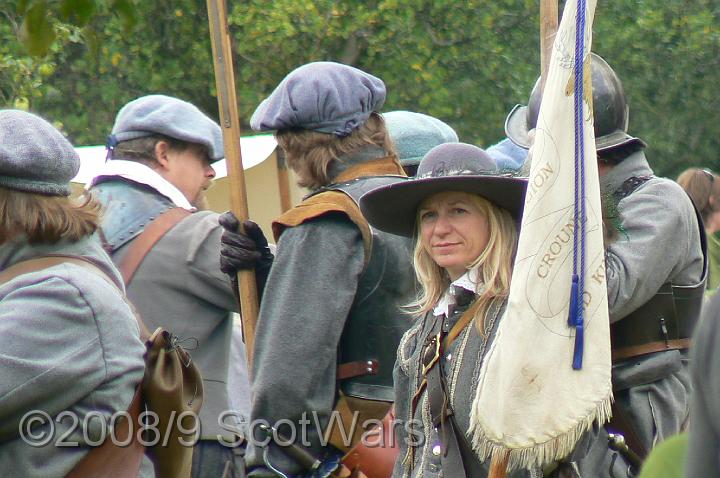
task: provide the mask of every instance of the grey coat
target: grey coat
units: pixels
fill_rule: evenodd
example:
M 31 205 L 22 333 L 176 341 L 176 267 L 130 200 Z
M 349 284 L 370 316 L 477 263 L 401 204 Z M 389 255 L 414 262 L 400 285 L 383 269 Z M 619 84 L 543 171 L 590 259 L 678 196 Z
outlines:
M 128 288 L 128 294 L 150 331 L 161 326 L 178 336 L 202 373 L 204 389 L 204 400 L 200 415 L 202 439 L 216 439 L 218 434 L 228 436 L 235 427 L 229 419 L 223 428 L 219 423 L 222 413 L 230 409 L 227 396 L 227 379 L 233 322 L 230 311 L 237 311 L 237 303 L 229 280 L 219 269 L 219 253 L 222 230 L 217 221 L 218 215 L 210 211 L 201 211 L 184 218 L 158 241 L 139 266 Z M 163 196 L 123 180 L 108 181 L 116 187 L 118 183 L 124 183 L 128 194 L 157 196 L 156 202 L 168 201 Z M 132 241 L 113 251 L 112 258 L 116 264 L 121 263 Z M 120 200 L 120 192 L 114 192 L 109 201 Z M 103 226 L 115 219 L 110 215 L 103 220 Z M 106 183 L 95 186 L 102 190 Z
M 686 478 L 720 477 L 720 295 L 715 294 L 704 310 L 702 320 L 694 334 L 691 369 L 692 373 L 693 393 L 691 407 L 691 417 L 690 435 L 686 466 Z
M 440 317 L 436 319 L 431 312 L 423 317 L 405 334 L 398 350 L 398 356 L 394 373 L 396 398 L 395 403 L 396 417 L 404 426 L 396 428 L 399 456 L 393 472 L 395 478 L 425 478 L 440 477 L 442 469 L 439 457 L 432 452 L 433 446 L 439 442 L 438 433 L 433 430 L 426 390 L 422 394 L 415 412 L 411 417 L 410 405 L 420 382 L 421 358 L 422 346 L 426 337 L 432 332 L 434 320 L 445 320 L 444 328 L 450 330 L 468 308 L 469 306 L 456 308 L 449 318 Z M 473 323 L 467 326 L 445 352 L 440 362 L 448 384 L 452 408 L 459 432 L 465 433 L 467 450 L 470 450 L 470 439 L 467 435 L 470 425 L 470 415 L 482 363 L 490 344 L 494 339 L 505 305 L 492 307 L 485 316 L 484 338 Z M 487 477 L 490 462 L 481 463 L 473 452 L 467 452 L 463 455 L 464 465 L 469 477 L 478 478 Z M 541 477 L 541 470 L 526 471 L 522 470 L 507 475 L 511 478 Z M 410 445 L 418 438 L 421 442 L 409 453 Z
M 606 273 L 611 323 L 621 320 L 651 298 L 663 284 L 669 282 L 676 285 L 693 285 L 701 280 L 703 261 L 698 225 L 693 207 L 687 194 L 675 183 L 667 179 L 654 177 L 640 186 L 631 194 L 619 201 L 618 208 L 623 229 L 616 240 L 606 246 Z M 613 365 L 613 386 L 616 403 L 631 421 L 639 438 L 647 449 L 684 428 L 688 419 L 691 387 L 686 352 L 673 350 L 632 358 Z M 614 460 L 616 476 L 625 476 L 620 474 L 626 467 L 621 460 L 608 450 L 604 430 L 598 430 L 598 439 L 592 442 L 588 455 L 577 463 L 581 476 L 586 477 L 605 476 Z M 653 174 L 642 151 L 638 151 L 617 165 L 601 179 L 601 191 L 611 195 L 627 178 Z
M 699 282 L 702 271 L 702 254 L 695 214 L 686 194 L 674 182 L 660 178 L 652 178 L 619 203 L 618 207 L 626 234 L 606 248 L 606 269 L 611 322 L 620 320 L 650 299 L 665 281 L 682 286 Z M 627 360 L 613 366 L 613 379 L 616 402 L 631 418 L 638 434 L 648 448 L 682 429 L 688 417 L 690 385 L 685 352 L 669 351 Z M 468 327 L 457 339 L 443 362 L 455 388 L 452 402 L 458 424 L 463 431 L 468 431 L 470 406 L 474 397 L 480 367 L 487 345 L 474 328 Z M 586 478 L 627 477 L 628 463 L 609 449 L 605 429 L 595 429 L 585 434 L 572 454 L 560 467 L 565 475 Z M 395 375 L 397 418 L 409 420 L 409 404 L 417 385 L 419 343 L 426 337 L 429 326 L 425 317 L 407 333 L 399 350 Z M 439 462 L 431 453 L 433 433 L 428 424 L 427 411 L 423 410 L 414 417 L 421 420 L 425 428 L 423 434 L 431 445 L 418 448 L 411 472 L 404 441 L 400 435 L 401 454 L 392 476 L 430 477 L 438 475 Z M 604 192 L 612 193 L 629 177 L 653 174 L 640 151 L 623 161 L 600 181 Z M 487 465 L 470 459 L 471 476 L 487 476 Z M 493 340 L 497 323 L 486 317 L 487 341 Z M 517 471 L 512 476 L 543 476 L 542 470 Z M 456 360 L 470 360 L 471 366 L 458 366 Z
M 103 435 L 100 415 L 107 426 L 113 413 L 127 410 L 144 370 L 144 346 L 140 340 L 138 326 L 128 306 L 117 291 L 102 278 L 72 264 L 62 264 L 37 272 L 24 275 L 0 286 L 0 455 L 0 466 L 3 476 L 24 477 L 64 477 L 89 450 L 87 442 L 99 442 Z M 50 246 L 31 246 L 20 239 L 0 246 L 0 271 L 20 261 L 51 253 L 79 255 L 89 258 L 122 286 L 122 280 L 106 254 L 93 239 L 87 238 L 76 243 L 61 243 Z M 33 410 L 42 410 L 54 421 L 54 432 L 48 445 L 35 447 L 24 443 L 19 434 L 23 416 Z M 33 428 L 33 435 L 51 432 L 48 423 Z M 78 442 L 75 446 L 60 449 L 54 445 L 59 442 Z
M 324 448 L 319 431 L 325 430 L 337 398 L 336 373 L 340 338 L 352 307 L 364 267 L 365 256 L 362 235 L 358 227 L 346 216 L 339 214 L 326 214 L 285 230 L 278 241 L 277 252 L 264 293 L 255 338 L 255 352 L 253 366 L 251 425 L 258 441 L 264 439 L 255 426 L 261 419 L 273 424 L 281 420 L 296 423 L 297 440 L 312 454 L 319 456 Z M 345 157 L 343 162 L 333 162 L 330 176 L 335 177 L 349 167 L 385 155 L 379 148 L 368 148 L 352 157 Z M 250 444 L 246 461 L 252 477 L 273 477 L 278 476 L 263 466 L 263 448 Z M 300 471 L 299 465 L 271 443 L 269 455 L 273 465 L 295 477 Z

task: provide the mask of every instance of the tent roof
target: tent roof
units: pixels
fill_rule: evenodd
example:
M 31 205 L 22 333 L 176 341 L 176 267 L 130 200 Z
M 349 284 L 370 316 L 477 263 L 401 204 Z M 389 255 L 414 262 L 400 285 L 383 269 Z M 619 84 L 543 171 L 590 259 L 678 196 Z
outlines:
M 265 161 L 273 152 L 277 145 L 273 135 L 256 135 L 241 138 L 241 148 L 243 163 L 243 169 L 247 170 Z M 106 150 L 105 146 L 83 146 L 75 148 L 80 157 L 81 161 L 79 172 L 72 180 L 72 182 L 85 184 L 95 177 L 106 160 Z M 223 159 L 213 164 L 216 174 L 215 179 L 223 178 L 227 176 L 227 167 L 226 160 Z

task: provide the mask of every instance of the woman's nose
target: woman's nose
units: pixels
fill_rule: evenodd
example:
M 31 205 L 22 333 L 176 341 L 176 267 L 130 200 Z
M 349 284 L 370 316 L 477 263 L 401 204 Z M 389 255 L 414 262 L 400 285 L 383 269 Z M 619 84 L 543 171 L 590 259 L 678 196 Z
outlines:
M 452 227 L 448 218 L 446 215 L 441 214 L 438 217 L 435 224 L 434 233 L 440 235 L 446 234 L 452 230 Z

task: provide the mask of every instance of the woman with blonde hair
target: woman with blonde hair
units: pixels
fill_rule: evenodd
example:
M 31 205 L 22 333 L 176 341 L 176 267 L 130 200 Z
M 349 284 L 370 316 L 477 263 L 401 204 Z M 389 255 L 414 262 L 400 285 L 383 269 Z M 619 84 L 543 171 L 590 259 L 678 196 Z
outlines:
M 78 171 L 80 160 L 70 143 L 50 124 L 33 114 L 16 110 L 0 110 L 0 466 L 5 476 L 52 477 L 77 476 L 76 466 L 96 447 L 113 437 L 122 438 L 112 430 L 121 416 L 125 417 L 144 372 L 144 347 L 139 337 L 139 326 L 123 296 L 122 278 L 93 235 L 98 225 L 98 206 L 92 200 L 77 204 L 69 197 L 71 180 Z M 140 476 L 154 476 L 147 461 Z M 139 467 L 142 454 L 134 454 L 135 464 Z M 133 463 L 124 463 L 126 470 L 132 470 Z
M 407 425 L 396 428 L 400 452 L 393 477 L 446 476 L 455 478 L 487 476 L 491 464 L 480 462 L 465 434 L 471 427 L 470 411 L 484 354 L 493 339 L 506 304 L 517 242 L 517 226 L 521 217 L 528 179 L 499 174 L 495 161 L 480 148 L 464 143 L 448 143 L 432 148 L 420 163 L 416 178 L 370 191 L 361 199 L 361 209 L 371 225 L 386 232 L 415 238 L 414 263 L 417 278 L 421 286 L 420 296 L 409 307 L 419 318 L 402 339 L 395 369 L 396 417 Z
M 707 236 L 707 242 L 709 270 L 706 287 L 708 291 L 716 289 L 720 284 L 720 178 L 714 173 L 706 169 L 690 168 L 682 172 L 678 177 L 676 181 L 687 193 L 701 216 Z

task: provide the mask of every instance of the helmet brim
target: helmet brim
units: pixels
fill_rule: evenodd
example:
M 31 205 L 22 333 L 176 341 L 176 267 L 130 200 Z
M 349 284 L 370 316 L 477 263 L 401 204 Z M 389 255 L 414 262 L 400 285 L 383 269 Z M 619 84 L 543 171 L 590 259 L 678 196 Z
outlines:
M 505 132 L 507 137 L 515 144 L 524 149 L 529 149 L 531 145 L 530 137 L 529 133 L 531 129 L 527 122 L 527 115 L 528 107 L 523 105 L 516 105 L 507 116 L 505 123 Z M 647 146 L 644 141 L 636 137 L 630 135 L 621 130 L 617 130 L 609 134 L 595 139 L 596 151 L 599 152 L 620 147 L 629 144 L 638 144 L 645 148 Z
M 511 110 L 506 119 L 504 127 L 506 135 L 513 143 L 522 148 L 526 149 L 530 149 L 530 139 L 529 135 L 530 127 L 527 122 L 527 106 L 518 104 Z

